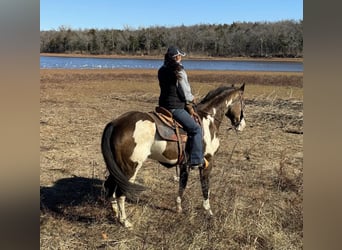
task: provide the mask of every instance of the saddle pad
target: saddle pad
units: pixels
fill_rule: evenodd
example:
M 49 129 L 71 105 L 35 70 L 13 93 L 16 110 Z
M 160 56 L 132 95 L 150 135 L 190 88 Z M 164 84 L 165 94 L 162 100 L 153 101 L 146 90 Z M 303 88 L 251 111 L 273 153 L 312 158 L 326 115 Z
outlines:
M 178 138 L 175 131 L 175 127 L 167 121 L 166 121 L 158 114 L 154 112 L 149 112 L 150 117 L 154 120 L 157 128 L 158 133 L 162 139 L 163 138 L 165 140 L 174 141 L 178 141 Z M 187 133 L 181 128 L 179 128 L 179 132 L 181 139 L 181 140 L 184 144 L 187 140 Z

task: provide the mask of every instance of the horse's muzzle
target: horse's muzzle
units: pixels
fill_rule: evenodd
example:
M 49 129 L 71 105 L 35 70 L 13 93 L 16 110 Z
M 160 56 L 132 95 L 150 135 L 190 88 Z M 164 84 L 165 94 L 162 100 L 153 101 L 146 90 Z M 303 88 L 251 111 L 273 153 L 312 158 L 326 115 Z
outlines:
M 243 117 L 237 126 L 235 126 L 235 127 L 237 131 L 243 131 L 244 127 L 245 129 L 246 124 L 245 120 Z

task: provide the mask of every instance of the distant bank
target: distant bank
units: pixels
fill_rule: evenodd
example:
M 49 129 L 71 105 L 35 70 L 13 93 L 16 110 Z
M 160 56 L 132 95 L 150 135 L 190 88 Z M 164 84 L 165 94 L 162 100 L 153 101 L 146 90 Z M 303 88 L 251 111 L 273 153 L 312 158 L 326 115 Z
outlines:
M 151 55 L 98 55 L 84 54 L 72 53 L 74 54 L 68 53 L 40 53 L 40 56 L 66 57 L 75 57 L 98 58 L 102 58 L 125 59 L 163 59 L 164 55 L 153 56 Z M 291 62 L 303 62 L 303 58 L 280 58 L 276 57 L 264 58 L 239 57 L 212 57 L 196 56 L 192 56 L 191 54 L 186 56 L 186 59 L 201 60 L 215 60 L 238 61 L 258 61 Z

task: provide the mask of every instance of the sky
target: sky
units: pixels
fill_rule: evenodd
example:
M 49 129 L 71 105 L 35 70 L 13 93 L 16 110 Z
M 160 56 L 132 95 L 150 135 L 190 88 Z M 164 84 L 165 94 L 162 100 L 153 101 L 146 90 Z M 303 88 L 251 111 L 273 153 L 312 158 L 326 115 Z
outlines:
M 303 0 L 174 0 L 168 1 L 158 0 L 124 0 L 120 1 L 114 0 L 40 0 L 40 30 L 57 30 L 62 26 L 74 29 L 123 29 L 127 28 L 134 29 L 145 28 L 153 26 L 163 26 L 168 27 L 184 25 L 187 26 L 198 24 L 230 24 L 234 22 L 272 22 L 286 20 L 303 20 Z

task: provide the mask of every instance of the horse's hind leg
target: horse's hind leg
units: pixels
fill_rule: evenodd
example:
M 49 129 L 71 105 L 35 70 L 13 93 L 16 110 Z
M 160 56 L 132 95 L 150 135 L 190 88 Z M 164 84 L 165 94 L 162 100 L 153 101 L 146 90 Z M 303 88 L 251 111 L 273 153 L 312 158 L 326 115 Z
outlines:
M 119 211 L 119 221 L 124 227 L 128 228 L 132 228 L 133 225 L 127 220 L 127 216 L 125 210 L 125 202 L 126 196 L 122 196 L 124 195 L 121 196 L 117 198 Z
M 127 216 L 125 210 L 125 204 L 126 196 L 124 195 L 120 192 L 115 192 L 117 193 L 117 197 L 116 209 L 117 209 L 119 222 L 125 227 L 127 228 L 131 228 L 134 226 L 127 220 Z M 134 175 L 128 180 L 133 183 L 134 183 L 138 172 L 142 166 L 142 162 L 139 162 L 135 168 L 136 168 Z M 113 207 L 113 210 L 115 210 L 115 207 Z M 113 203 L 112 204 L 113 206 Z
M 118 188 L 114 181 L 112 176 L 110 174 L 104 183 L 104 185 L 106 198 L 108 198 L 112 197 L 111 204 L 115 218 L 117 218 L 121 224 L 128 228 L 132 227 L 132 225 L 128 220 L 127 222 L 127 217 L 125 211 L 125 198 L 126 198 Z
M 114 213 L 114 217 L 119 219 L 119 209 L 117 200 L 116 196 L 117 190 L 117 185 L 116 185 L 112 175 L 109 175 L 104 183 L 104 185 L 105 195 L 106 199 L 112 198 L 110 201 Z
M 181 204 L 184 192 L 187 184 L 188 178 L 188 169 L 186 165 L 187 164 L 184 164 L 180 165 L 179 185 L 179 190 L 178 195 L 176 200 L 177 212 L 182 212 L 182 206 Z
M 120 223 L 124 226 L 128 228 L 132 227 L 132 225 L 128 220 L 127 222 L 127 218 L 125 210 L 125 200 L 126 198 L 122 193 L 117 187 L 114 183 L 115 186 L 114 191 L 115 192 L 111 193 L 112 198 L 111 203 L 112 210 L 113 208 L 114 217 L 117 218 Z M 106 195 L 108 195 L 107 191 L 108 185 L 108 178 L 106 182 L 105 181 Z

